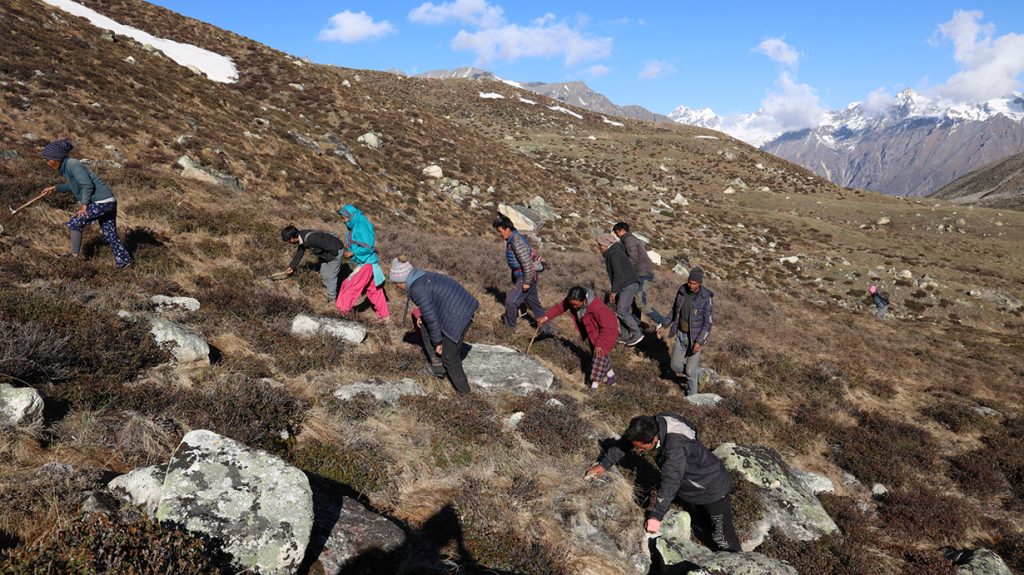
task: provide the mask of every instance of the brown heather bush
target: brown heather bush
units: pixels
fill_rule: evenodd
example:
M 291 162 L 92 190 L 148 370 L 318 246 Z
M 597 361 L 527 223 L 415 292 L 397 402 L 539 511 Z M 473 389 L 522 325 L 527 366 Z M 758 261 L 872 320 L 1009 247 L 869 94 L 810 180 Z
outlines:
M 84 491 L 101 488 L 104 484 L 101 472 L 97 470 L 83 469 L 60 463 L 48 463 L 33 469 L 6 470 L 0 481 L 0 529 L 11 534 L 30 544 L 52 530 L 66 524 L 77 511 Z
M 49 382 L 65 378 L 72 369 L 64 355 L 70 335 L 61 335 L 51 329 L 47 329 L 33 323 L 12 323 L 0 321 L 0 382 L 30 384 Z
M 361 442 L 339 442 L 327 443 L 319 441 L 312 441 L 299 445 L 289 453 L 288 458 L 294 465 L 305 471 L 317 474 L 343 484 L 362 494 L 369 494 L 383 490 L 387 487 L 392 476 L 390 469 L 393 463 L 381 450 L 379 446 Z
M 235 571 L 228 556 L 212 541 L 179 528 L 160 524 L 145 517 L 127 519 L 111 518 L 102 514 L 86 514 L 75 518 L 70 524 L 32 546 L 15 548 L 0 564 L 0 572 L 11 575 L 53 575 L 71 573 L 86 575 L 163 575 L 171 573 L 185 575 L 226 575 Z
M 760 522 L 764 514 L 766 507 L 757 487 L 748 481 L 738 472 L 730 469 L 729 473 L 732 480 L 733 488 L 730 494 L 730 502 L 734 517 L 734 524 L 741 539 L 750 537 L 756 524 Z
M 1020 502 L 1024 502 L 1024 416 L 1019 415 L 1005 421 L 1001 427 L 991 434 L 983 438 L 987 453 L 985 459 L 995 462 L 998 469 L 1009 483 L 1012 495 Z
M 927 407 L 923 410 L 923 414 L 950 430 L 956 433 L 975 431 L 984 429 L 988 422 L 987 418 L 961 402 L 944 400 Z
M 852 498 L 823 494 L 818 498 L 841 531 L 825 535 L 814 541 L 801 542 L 789 538 L 773 529 L 758 551 L 771 557 L 788 561 L 800 574 L 861 575 L 872 575 L 881 571 L 876 559 L 871 556 L 873 545 L 877 545 L 878 538 L 867 527 L 868 518 L 857 507 L 857 502 Z
M 890 487 L 898 487 L 914 482 L 915 474 L 926 474 L 934 471 L 938 447 L 930 433 L 918 427 L 897 421 L 873 412 L 861 412 L 857 415 L 859 424 L 828 439 L 835 447 L 829 458 L 864 482 L 880 482 Z
M 570 454 L 582 452 L 591 442 L 590 426 L 580 415 L 580 407 L 576 401 L 565 395 L 557 399 L 564 405 L 550 405 L 548 396 L 541 393 L 535 393 L 512 402 L 512 411 L 521 411 L 526 414 L 515 428 L 526 440 L 545 452 L 555 457 Z
M 960 485 L 962 492 L 966 495 L 985 500 L 1006 494 L 1010 488 L 1006 478 L 1000 470 L 1000 461 L 994 452 L 989 449 L 981 449 L 960 454 L 950 459 L 950 469 L 949 476 Z
M 176 422 L 164 416 L 147 416 L 131 411 L 116 412 L 80 410 L 71 412 L 53 426 L 51 430 L 52 449 L 66 446 L 81 452 L 101 449 L 117 455 L 130 467 L 136 467 L 164 463 L 169 459 L 184 432 Z
M 879 511 L 886 532 L 907 541 L 927 540 L 935 544 L 955 545 L 966 543 L 964 539 L 966 531 L 975 529 L 979 524 L 980 511 L 962 498 L 951 496 L 933 489 L 915 487 L 910 489 L 898 489 L 890 492 L 884 499 Z
M 1008 533 L 1004 533 L 998 543 L 994 546 L 994 550 L 1002 557 L 1012 572 L 1019 573 L 1024 572 L 1024 532 L 1015 530 Z
M 246 445 L 275 452 L 286 452 L 290 439 L 297 433 L 304 419 L 307 406 L 305 401 L 293 395 L 285 388 L 272 385 L 267 382 L 244 377 L 229 377 L 222 381 L 202 384 L 184 393 L 172 408 L 173 417 L 180 418 L 190 429 L 208 429 L 236 440 Z
M 914 549 L 903 552 L 903 573 L 910 575 L 956 575 L 957 569 L 953 562 L 946 558 L 941 550 L 931 549 L 923 550 Z
M 440 468 L 463 467 L 470 465 L 476 456 L 484 450 L 492 448 L 507 449 L 511 447 L 512 437 L 506 433 L 493 406 L 481 394 L 470 394 L 465 396 L 440 397 L 436 396 L 405 396 L 400 401 L 400 409 L 409 412 L 411 418 L 432 426 L 437 431 L 430 436 L 430 453 L 435 465 Z

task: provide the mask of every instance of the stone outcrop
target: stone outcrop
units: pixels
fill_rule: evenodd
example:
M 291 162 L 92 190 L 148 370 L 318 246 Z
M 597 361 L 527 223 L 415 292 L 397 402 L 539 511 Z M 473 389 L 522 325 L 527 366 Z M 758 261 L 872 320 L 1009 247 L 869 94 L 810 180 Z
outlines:
M 463 361 L 463 365 L 470 383 L 479 388 L 486 390 L 508 390 L 518 394 L 525 394 L 537 390 L 544 391 L 550 388 L 554 379 L 553 373 L 532 357 L 507 347 L 495 345 L 473 344 Z
M 215 185 L 229 188 L 239 192 L 244 191 L 244 186 L 237 177 L 227 174 L 221 172 L 212 168 L 205 167 L 187 156 L 183 156 L 176 162 L 184 168 L 180 175 L 183 177 Z
M 158 344 L 166 344 L 170 346 L 171 354 L 179 365 L 209 365 L 210 348 L 205 339 L 195 330 L 182 324 L 158 317 L 151 317 L 149 321 L 151 326 L 150 333 Z
M 1012 571 L 1008 567 L 1000 556 L 993 552 L 987 549 L 979 549 L 974 551 L 963 553 L 958 562 L 957 575 L 1011 575 Z
M 379 133 L 373 132 L 367 132 L 357 138 L 357 142 L 363 144 L 363 145 L 372 149 L 378 149 L 382 148 L 384 144 Z
M 765 513 L 755 530 L 751 540 L 744 542 L 744 548 L 754 548 L 762 542 L 770 529 L 774 527 L 790 538 L 803 541 L 814 540 L 825 534 L 839 530 L 818 499 L 790 469 L 777 453 L 768 448 L 760 446 L 745 446 L 726 442 L 713 451 L 721 459 L 727 468 L 738 472 L 756 487 L 765 505 Z
M 290 575 L 301 565 L 310 538 L 313 521 L 313 500 L 309 481 L 302 472 L 269 453 L 251 448 L 207 430 L 195 430 L 185 435 L 169 463 L 155 516 L 157 520 L 179 523 L 191 531 L 204 533 L 223 541 L 225 550 L 242 567 L 259 574 Z
M 443 171 L 441 167 L 435 164 L 425 167 L 422 171 L 422 175 L 428 178 L 438 179 L 443 177 Z
M 163 466 L 148 466 L 133 470 L 110 481 L 107 486 L 109 490 L 131 504 L 141 508 L 150 516 L 154 516 L 162 494 L 163 485 L 166 474 Z
M 361 324 L 351 321 L 315 316 L 301 313 L 295 316 L 291 325 L 291 334 L 301 336 L 307 336 L 320 334 L 331 336 L 353 344 L 358 344 L 365 340 L 367 333 L 366 329 Z
M 151 304 L 155 307 L 156 311 L 161 312 L 177 311 L 194 312 L 199 310 L 201 306 L 200 302 L 194 298 L 188 297 L 157 295 L 153 295 L 150 299 Z
M 43 399 L 35 389 L 28 387 L 14 387 L 8 384 L 0 384 L 0 425 L 28 426 L 42 421 L 44 405 Z
M 545 221 L 544 217 L 539 213 L 529 208 L 500 203 L 498 207 L 498 211 L 510 219 L 518 231 L 525 232 L 534 232 L 540 229 L 543 225 Z
M 656 547 L 661 557 L 664 573 L 688 573 L 692 575 L 717 575 L 725 573 L 732 575 L 797 575 L 797 571 L 787 563 L 755 552 L 715 552 L 691 540 L 690 515 L 683 511 L 673 511 L 668 514 L 662 524 L 662 536 L 657 540 Z
M 425 395 L 424 390 L 414 381 L 407 377 L 397 382 L 391 382 L 378 379 L 373 379 L 363 382 L 358 382 L 341 386 L 334 391 L 334 396 L 340 400 L 345 401 L 350 400 L 361 394 L 367 394 L 373 397 L 376 401 L 392 405 L 396 404 L 401 397 L 408 395 Z

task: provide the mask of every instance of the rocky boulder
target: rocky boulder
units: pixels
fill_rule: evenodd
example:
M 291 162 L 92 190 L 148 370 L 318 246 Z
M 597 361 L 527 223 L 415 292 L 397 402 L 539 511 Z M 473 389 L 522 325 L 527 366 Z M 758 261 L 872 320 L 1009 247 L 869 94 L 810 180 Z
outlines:
M 302 472 L 269 453 L 254 449 L 207 430 L 195 430 L 185 435 L 168 464 L 161 497 L 155 514 L 156 520 L 178 522 L 190 531 L 203 533 L 224 541 L 224 549 L 240 565 L 253 573 L 283 575 L 294 573 L 301 563 L 310 539 L 314 514 L 312 493 L 308 479 Z
M 370 394 L 376 401 L 392 405 L 396 404 L 401 397 L 408 395 L 425 395 L 424 390 L 414 381 L 408 378 L 404 378 L 400 381 L 392 382 L 376 379 L 344 385 L 334 390 L 334 396 L 340 400 L 347 401 L 352 399 L 361 394 Z
M 692 575 L 716 575 L 726 573 L 733 575 L 797 575 L 797 571 L 787 563 L 755 552 L 715 552 L 691 540 L 691 526 L 689 514 L 683 511 L 673 511 L 668 514 L 662 524 L 662 536 L 657 540 L 656 547 L 661 559 L 664 573 L 688 573 Z
M 307 336 L 322 334 L 331 336 L 353 344 L 360 344 L 366 337 L 367 331 L 361 324 L 351 321 L 309 315 L 300 313 L 293 320 L 291 327 L 291 334 L 299 336 Z
M 200 302 L 194 298 L 188 297 L 180 297 L 160 295 L 155 295 L 150 298 L 150 302 L 158 312 L 171 312 L 175 311 L 194 312 L 200 310 Z
M 957 575 L 1011 575 L 1012 571 L 1008 567 L 1000 556 L 993 552 L 987 549 L 978 549 L 978 550 L 960 553 L 958 559 Z
M 722 401 L 723 397 L 713 393 L 698 393 L 696 394 L 686 396 L 686 401 L 699 407 L 713 407 Z
M 171 354 L 179 365 L 209 365 L 210 348 L 207 342 L 198 332 L 191 328 L 178 323 L 159 317 L 150 317 L 150 333 L 158 344 L 166 344 L 170 347 Z
M 43 421 L 43 414 L 44 402 L 40 395 L 35 389 L 28 387 L 17 388 L 7 384 L 0 384 L 0 425 L 27 426 Z
M 754 548 L 761 544 L 770 529 L 774 527 L 790 538 L 803 541 L 815 540 L 821 536 L 839 530 L 836 525 L 826 512 L 817 498 L 792 471 L 775 451 L 761 446 L 745 446 L 726 442 L 713 451 L 721 459 L 727 468 L 738 472 L 757 488 L 766 508 L 764 516 L 755 528 L 755 533 L 750 541 L 744 542 L 744 548 Z
M 318 561 L 326 575 L 339 575 L 350 572 L 371 573 L 397 573 L 403 555 L 402 551 L 407 544 L 406 534 L 396 522 L 374 512 L 356 500 L 340 494 L 337 483 L 310 475 L 310 482 L 314 493 L 315 515 L 307 562 Z
M 543 215 L 529 208 L 521 206 L 516 206 L 500 203 L 498 207 L 498 211 L 510 219 L 518 231 L 525 232 L 533 232 L 539 230 L 543 225 L 545 221 Z
M 372 149 L 380 149 L 384 145 L 379 133 L 371 132 L 367 132 L 357 138 L 357 142 L 363 144 L 363 145 Z
M 483 390 L 494 390 L 501 389 L 524 395 L 535 390 L 545 391 L 551 387 L 554 379 L 553 373 L 532 357 L 503 346 L 480 344 L 473 344 L 462 362 L 470 383 Z
M 422 175 L 428 178 L 438 179 L 443 177 L 443 171 L 441 167 L 437 165 L 429 165 L 422 170 Z
M 183 177 L 211 184 L 229 188 L 239 192 L 244 191 L 244 187 L 237 177 L 222 173 L 212 168 L 204 167 L 187 156 L 183 156 L 176 162 L 184 168 L 180 175 Z
M 110 481 L 107 486 L 109 490 L 131 504 L 140 507 L 150 516 L 155 516 L 162 494 L 163 485 L 166 474 L 163 466 L 149 466 L 136 469 L 123 475 L 117 477 Z

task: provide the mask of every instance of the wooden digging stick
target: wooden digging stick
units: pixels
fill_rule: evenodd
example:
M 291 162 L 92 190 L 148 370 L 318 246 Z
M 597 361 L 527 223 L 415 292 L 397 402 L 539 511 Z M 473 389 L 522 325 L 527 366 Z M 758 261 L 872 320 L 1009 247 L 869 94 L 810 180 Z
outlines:
M 13 215 L 49 194 L 49 192 L 45 191 L 44 192 L 33 198 L 27 202 L 17 208 L 9 207 L 11 215 Z
M 539 333 L 540 326 L 539 325 L 536 329 L 534 334 L 530 342 L 526 351 L 527 356 L 528 355 L 536 338 Z

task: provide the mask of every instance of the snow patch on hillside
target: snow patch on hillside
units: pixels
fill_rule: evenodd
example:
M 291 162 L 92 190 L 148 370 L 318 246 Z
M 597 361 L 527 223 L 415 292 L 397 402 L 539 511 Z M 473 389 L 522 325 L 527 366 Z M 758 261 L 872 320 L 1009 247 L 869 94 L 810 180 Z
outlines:
M 498 93 L 490 92 L 480 92 L 479 97 L 483 99 L 504 99 L 504 96 Z
M 518 100 L 523 103 L 525 103 L 531 105 L 535 105 L 536 101 L 520 97 L 519 96 Z
M 556 111 L 562 112 L 573 116 L 579 119 L 583 119 L 583 116 L 579 114 L 561 106 L 550 106 L 549 109 Z
M 624 126 L 625 125 L 621 122 L 613 121 L 603 116 L 602 115 L 602 120 L 604 123 L 609 124 L 613 126 L 620 127 Z
M 67 13 L 85 18 L 95 26 L 135 40 L 143 44 L 148 44 L 159 50 L 169 58 L 180 65 L 187 67 L 192 66 L 205 74 L 209 80 L 224 83 L 235 83 L 239 78 L 233 59 L 208 50 L 192 45 L 156 37 L 144 31 L 118 23 L 112 19 L 71 0 L 43 0 L 48 4 L 59 8 Z

